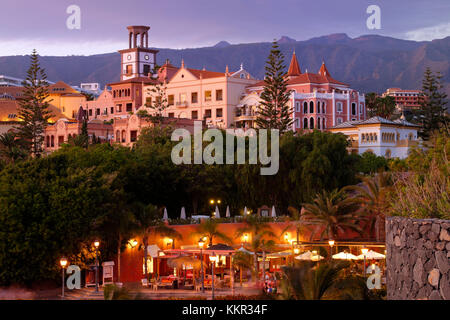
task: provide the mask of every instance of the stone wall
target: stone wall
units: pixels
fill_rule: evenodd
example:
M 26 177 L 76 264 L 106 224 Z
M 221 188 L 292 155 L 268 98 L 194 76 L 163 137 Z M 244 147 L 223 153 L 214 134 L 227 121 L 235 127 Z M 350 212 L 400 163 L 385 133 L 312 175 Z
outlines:
M 441 299 L 450 300 L 450 220 L 426 219 L 410 219 L 399 217 L 388 217 L 386 221 L 386 247 L 387 251 L 386 266 L 387 298 L 395 300 L 414 299 L 441 300 Z

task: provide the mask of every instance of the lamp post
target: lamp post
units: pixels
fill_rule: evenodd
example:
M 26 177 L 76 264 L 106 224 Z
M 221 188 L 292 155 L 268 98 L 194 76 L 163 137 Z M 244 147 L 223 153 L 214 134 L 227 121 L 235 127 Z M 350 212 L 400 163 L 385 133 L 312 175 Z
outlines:
M 328 241 L 330 248 L 330 260 L 332 259 L 333 247 L 335 243 L 335 241 L 331 239 Z
M 201 279 L 202 289 L 201 287 L 202 293 L 204 293 L 204 276 L 203 259 L 203 252 L 202 252 L 204 244 L 205 243 L 204 238 L 200 238 L 200 239 L 198 243 L 200 250 L 201 268 Z
M 98 292 L 99 286 L 98 272 L 99 266 L 99 261 L 98 250 L 100 243 L 97 239 L 96 241 L 95 239 L 94 244 L 96 256 L 95 265 L 95 281 L 96 285 L 95 287 L 95 291 Z
M 68 262 L 68 260 L 64 257 L 60 259 L 60 264 L 62 268 L 62 293 L 61 298 L 64 299 L 64 295 L 65 281 L 65 268 Z
M 364 278 L 366 278 L 366 256 L 368 252 L 368 249 L 366 248 L 362 248 L 361 251 L 364 257 Z

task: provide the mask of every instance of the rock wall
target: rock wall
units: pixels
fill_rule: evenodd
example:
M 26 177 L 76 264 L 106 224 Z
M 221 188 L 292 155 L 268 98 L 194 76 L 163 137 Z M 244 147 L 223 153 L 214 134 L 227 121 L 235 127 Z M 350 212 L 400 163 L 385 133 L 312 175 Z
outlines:
M 387 298 L 393 300 L 417 299 L 436 300 L 450 300 L 450 220 L 426 219 L 411 219 L 399 217 L 388 217 L 386 221 L 386 247 L 387 251 L 386 266 Z

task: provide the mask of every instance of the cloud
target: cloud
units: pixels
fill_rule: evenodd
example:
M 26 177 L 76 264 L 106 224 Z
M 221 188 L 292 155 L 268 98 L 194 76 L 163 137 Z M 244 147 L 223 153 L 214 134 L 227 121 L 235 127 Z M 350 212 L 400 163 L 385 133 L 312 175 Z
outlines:
M 406 32 L 404 37 L 409 40 L 420 41 L 430 41 L 436 39 L 441 39 L 450 36 L 450 23 L 440 24 L 435 26 L 422 28 Z

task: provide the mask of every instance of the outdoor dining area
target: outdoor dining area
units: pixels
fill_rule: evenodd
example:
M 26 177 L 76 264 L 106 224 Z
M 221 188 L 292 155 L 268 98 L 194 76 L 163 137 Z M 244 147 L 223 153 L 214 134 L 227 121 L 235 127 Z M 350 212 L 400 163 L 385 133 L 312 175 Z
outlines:
M 385 249 L 383 244 L 378 243 L 342 242 L 338 243 L 331 240 L 327 242 L 292 242 L 289 247 L 277 247 L 271 252 L 256 252 L 256 258 L 258 269 L 257 279 L 251 271 L 253 266 L 245 269 L 235 264 L 233 258 L 237 254 L 248 255 L 253 263 L 255 253 L 248 249 L 242 243 L 238 248 L 223 244 L 217 244 L 207 247 L 205 239 L 200 239 L 198 245 L 180 246 L 182 248 L 161 250 L 155 245 L 149 246 L 148 253 L 149 280 L 144 279 L 142 284 L 152 290 L 157 291 L 162 289 L 179 290 L 191 290 L 195 292 L 204 292 L 211 289 L 213 295 L 216 290 L 234 290 L 250 283 L 254 284 L 255 280 L 264 280 L 259 285 L 266 285 L 265 289 L 276 291 L 278 275 L 282 272 L 282 267 L 297 264 L 303 261 L 319 262 L 324 261 L 349 261 L 351 266 L 350 272 L 366 276 L 377 268 L 384 271 L 385 263 Z

